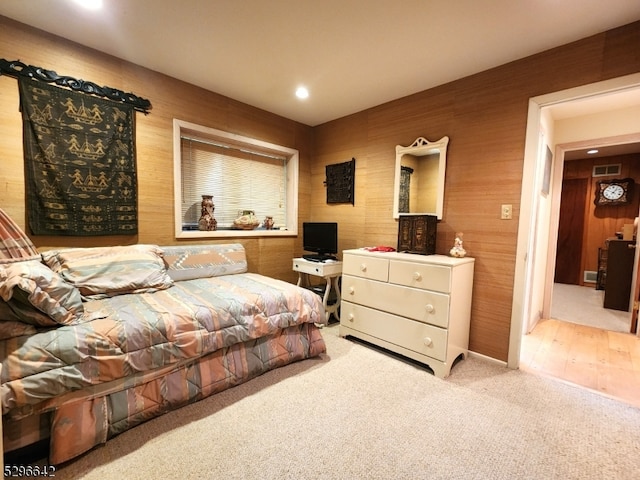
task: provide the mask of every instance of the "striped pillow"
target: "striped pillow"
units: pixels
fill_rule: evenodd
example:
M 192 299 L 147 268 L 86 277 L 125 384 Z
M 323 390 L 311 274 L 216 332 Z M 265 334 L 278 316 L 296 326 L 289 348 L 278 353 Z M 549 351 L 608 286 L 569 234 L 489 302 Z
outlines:
M 168 274 L 174 281 L 186 280 L 242 273 L 247 272 L 247 264 L 244 246 L 240 244 L 219 244 L 211 245 L 167 246 L 163 248 L 165 262 Z
M 138 245 L 108 247 L 76 248 L 43 252 L 42 257 L 44 262 L 54 271 L 60 274 L 63 279 L 78 288 L 84 298 L 100 298 L 131 293 L 151 292 L 168 288 L 173 284 L 172 279 L 168 276 L 163 259 L 163 253 L 159 246 L 138 244 Z

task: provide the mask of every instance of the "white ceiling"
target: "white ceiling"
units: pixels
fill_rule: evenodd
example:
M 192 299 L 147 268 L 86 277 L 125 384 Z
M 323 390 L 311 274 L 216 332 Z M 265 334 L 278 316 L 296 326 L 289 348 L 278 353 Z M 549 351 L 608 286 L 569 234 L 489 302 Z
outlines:
M 72 0 L 0 0 L 0 14 L 143 66 L 308 125 L 313 126 L 619 26 L 640 20 L 640 0 L 254 0 L 105 0 L 102 11 L 83 10 Z M 302 102 L 293 93 L 299 84 L 309 88 L 310 97 Z M 0 57 L 16 61 L 5 47 L 0 46 Z M 46 69 L 56 70 L 55 65 L 37 65 Z M 132 93 L 148 99 L 144 91 Z

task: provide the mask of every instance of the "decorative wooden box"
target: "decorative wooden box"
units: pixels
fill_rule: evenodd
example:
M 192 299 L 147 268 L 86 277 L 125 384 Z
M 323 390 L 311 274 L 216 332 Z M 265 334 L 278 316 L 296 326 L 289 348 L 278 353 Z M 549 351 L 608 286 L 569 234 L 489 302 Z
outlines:
M 399 215 L 399 227 L 397 252 L 403 252 L 430 255 L 435 254 L 437 222 L 437 217 L 433 215 Z

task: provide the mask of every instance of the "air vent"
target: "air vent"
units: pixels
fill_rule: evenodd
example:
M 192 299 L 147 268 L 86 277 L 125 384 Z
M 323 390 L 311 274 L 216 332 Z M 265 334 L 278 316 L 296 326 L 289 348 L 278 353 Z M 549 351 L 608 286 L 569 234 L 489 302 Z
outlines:
M 584 271 L 584 282 L 587 283 L 596 283 L 597 281 L 597 272 L 595 271 Z
M 593 167 L 592 176 L 595 177 L 612 176 L 619 175 L 621 171 L 621 164 L 611 164 L 609 165 L 597 165 Z

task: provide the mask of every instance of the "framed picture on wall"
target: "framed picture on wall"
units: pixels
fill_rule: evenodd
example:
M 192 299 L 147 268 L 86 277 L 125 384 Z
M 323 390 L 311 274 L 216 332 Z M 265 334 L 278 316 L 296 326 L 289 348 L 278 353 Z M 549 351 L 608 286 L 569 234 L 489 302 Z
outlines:
M 543 180 L 541 192 L 545 197 L 549 194 L 550 190 L 551 171 L 553 155 L 549 147 L 547 145 L 546 148 L 545 163 L 544 165 Z

